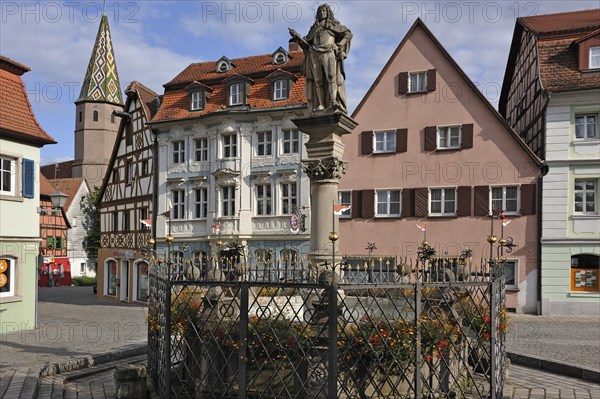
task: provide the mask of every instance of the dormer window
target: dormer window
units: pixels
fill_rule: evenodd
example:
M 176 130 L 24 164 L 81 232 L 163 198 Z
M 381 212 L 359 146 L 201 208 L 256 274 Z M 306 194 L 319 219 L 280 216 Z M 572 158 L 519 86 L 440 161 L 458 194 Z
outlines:
M 240 105 L 244 103 L 244 86 L 245 84 L 241 82 L 237 82 L 239 83 L 234 83 L 229 86 L 229 105 L 232 106 L 236 105 Z
M 217 61 L 216 67 L 216 71 L 219 73 L 223 73 L 228 71 L 231 70 L 232 66 L 231 62 L 227 57 L 223 56 L 219 61 Z
M 589 68 L 592 69 L 600 68 L 600 46 L 594 46 L 589 48 Z
M 273 65 L 278 65 L 287 63 L 289 59 L 287 51 L 281 47 L 279 47 L 272 55 Z
M 190 93 L 190 100 L 191 108 L 190 106 L 191 111 L 201 110 L 204 109 L 204 101 L 203 94 L 205 94 L 201 91 L 199 90 Z
M 289 96 L 289 80 L 287 79 L 280 79 L 273 82 L 273 100 L 283 100 L 288 98 Z

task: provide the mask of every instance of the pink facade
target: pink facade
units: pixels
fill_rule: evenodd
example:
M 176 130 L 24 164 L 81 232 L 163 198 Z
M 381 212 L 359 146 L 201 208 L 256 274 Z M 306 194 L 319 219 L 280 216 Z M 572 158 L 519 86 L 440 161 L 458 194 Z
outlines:
M 345 255 L 365 255 L 367 242 L 375 242 L 377 248 L 371 256 L 390 256 L 416 258 L 417 248 L 423 240 L 423 233 L 416 225 L 425 223 L 428 243 L 435 248 L 438 256 L 457 257 L 463 249 L 472 249 L 475 262 L 490 254 L 486 239 L 490 232 L 490 218 L 486 215 L 499 204 L 509 210 L 506 217 L 512 221 L 504 228 L 504 236 L 511 236 L 518 245 L 512 253 L 504 255 L 513 262 L 515 273 L 513 288 L 507 292 L 507 306 L 521 312 L 535 312 L 538 278 L 538 225 L 537 202 L 539 161 L 485 99 L 419 19 L 409 31 L 353 114 L 359 125 L 353 134 L 344 137 L 345 151 L 344 159 L 349 162 L 347 173 L 342 177 L 339 189 L 344 203 L 351 199 L 352 209 L 349 216 L 340 218 L 340 250 Z M 501 223 L 496 219 L 493 232 L 500 237 Z

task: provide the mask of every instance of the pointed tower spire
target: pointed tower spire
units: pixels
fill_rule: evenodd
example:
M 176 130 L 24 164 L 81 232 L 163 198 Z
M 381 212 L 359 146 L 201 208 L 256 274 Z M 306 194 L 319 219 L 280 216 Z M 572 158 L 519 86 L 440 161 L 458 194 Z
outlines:
M 105 102 L 119 105 L 123 105 L 123 101 L 111 37 L 107 15 L 103 15 L 101 21 L 80 94 L 75 104 L 82 102 Z

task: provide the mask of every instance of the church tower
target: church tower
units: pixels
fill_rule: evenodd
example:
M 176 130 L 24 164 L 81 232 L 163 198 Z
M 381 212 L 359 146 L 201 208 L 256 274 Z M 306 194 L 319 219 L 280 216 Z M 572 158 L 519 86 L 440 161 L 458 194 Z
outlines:
M 112 111 L 123 111 L 123 101 L 107 16 L 103 15 L 101 21 L 82 87 L 79 97 L 75 102 L 76 108 L 75 137 L 75 157 L 73 165 L 73 177 L 84 177 L 91 187 L 101 186 L 112 152 L 119 126 L 120 118 L 114 116 Z

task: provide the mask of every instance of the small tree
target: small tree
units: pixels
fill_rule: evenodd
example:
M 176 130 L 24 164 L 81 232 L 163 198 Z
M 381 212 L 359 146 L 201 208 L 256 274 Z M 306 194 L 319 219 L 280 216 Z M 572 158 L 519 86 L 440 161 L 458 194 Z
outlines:
M 95 269 L 97 265 L 98 250 L 100 246 L 100 220 L 99 211 L 96 204 L 100 190 L 96 185 L 93 190 L 88 193 L 82 204 L 82 210 L 84 214 L 83 226 L 86 230 L 86 235 L 83 242 L 83 246 L 88 259 L 93 261 L 94 267 Z

